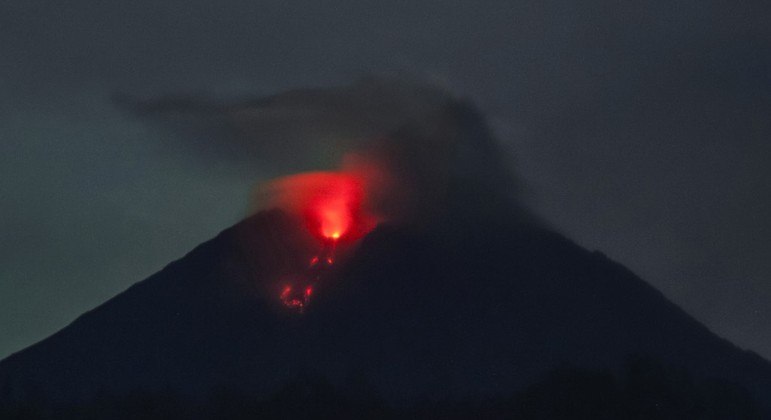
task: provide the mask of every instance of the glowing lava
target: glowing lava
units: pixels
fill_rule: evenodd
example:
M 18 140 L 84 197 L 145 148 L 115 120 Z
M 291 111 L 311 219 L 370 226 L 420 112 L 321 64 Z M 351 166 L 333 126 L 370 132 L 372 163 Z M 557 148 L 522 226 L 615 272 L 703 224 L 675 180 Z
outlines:
M 293 277 L 291 283 L 284 285 L 280 294 L 280 299 L 285 306 L 299 313 L 303 313 L 305 307 L 309 304 L 311 296 L 314 291 L 314 286 L 320 283 L 327 274 L 334 262 L 335 244 L 335 240 L 329 240 L 319 254 L 311 258 L 309 265 L 303 274 Z
M 303 291 L 303 288 L 298 289 L 290 285 L 285 285 L 281 293 L 280 297 L 284 305 L 301 313 L 306 305 L 308 304 L 313 291 L 311 286 L 306 286 Z
M 365 181 L 354 172 L 313 172 L 289 176 L 272 182 L 269 186 L 276 206 L 302 217 L 310 233 L 320 241 L 321 247 L 318 253 L 310 259 L 309 265 L 303 273 L 293 278 L 281 290 L 279 298 L 286 307 L 301 313 L 308 304 L 316 286 L 325 278 L 336 260 L 336 251 L 338 246 L 353 243 L 371 230 L 376 225 L 376 217 L 368 212 L 365 207 L 366 197 Z

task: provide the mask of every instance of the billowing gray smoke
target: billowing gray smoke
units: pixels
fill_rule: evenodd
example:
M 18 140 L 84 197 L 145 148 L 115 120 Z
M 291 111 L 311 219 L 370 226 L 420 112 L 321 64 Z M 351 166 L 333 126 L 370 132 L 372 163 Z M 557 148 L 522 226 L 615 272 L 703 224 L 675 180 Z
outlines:
M 389 220 L 420 223 L 445 217 L 502 218 L 519 221 L 533 220 L 517 199 L 517 183 L 511 171 L 510 158 L 497 144 L 484 118 L 474 106 L 442 89 L 415 83 L 395 80 L 369 79 L 347 87 L 323 89 L 300 89 L 260 98 L 235 101 L 223 101 L 204 96 L 174 95 L 141 101 L 124 95 L 115 95 L 116 103 L 143 117 L 152 118 L 172 128 L 183 141 L 179 148 L 197 153 L 201 158 L 223 160 L 234 164 L 260 168 L 278 176 L 300 172 L 355 167 L 376 168 L 378 181 L 370 195 L 368 204 L 374 212 Z

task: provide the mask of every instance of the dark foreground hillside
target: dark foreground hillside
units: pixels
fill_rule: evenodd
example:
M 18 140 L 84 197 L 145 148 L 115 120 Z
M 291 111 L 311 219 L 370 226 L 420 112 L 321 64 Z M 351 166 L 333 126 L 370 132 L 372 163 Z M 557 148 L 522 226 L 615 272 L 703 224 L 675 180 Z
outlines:
M 668 369 L 650 360 L 632 359 L 620 376 L 604 371 L 589 371 L 565 367 L 554 370 L 537 382 L 510 396 L 476 399 L 417 400 L 398 406 L 391 405 L 377 396 L 365 382 L 352 382 L 343 390 L 336 389 L 323 378 L 299 377 L 268 397 L 258 398 L 225 388 L 216 391 L 202 399 L 183 397 L 171 391 L 152 393 L 137 391 L 121 397 L 101 396 L 89 402 L 52 404 L 18 403 L 6 406 L 0 413 L 0 417 L 6 419 L 54 418 L 69 419 L 155 419 L 186 418 L 195 419 L 218 418 L 238 419 L 357 418 L 387 419 L 394 418 L 433 418 L 437 419 L 468 418 L 551 419 L 558 418 L 613 419 L 626 418 L 649 419 L 762 419 L 761 409 L 745 388 L 719 380 L 696 379 L 682 371 Z

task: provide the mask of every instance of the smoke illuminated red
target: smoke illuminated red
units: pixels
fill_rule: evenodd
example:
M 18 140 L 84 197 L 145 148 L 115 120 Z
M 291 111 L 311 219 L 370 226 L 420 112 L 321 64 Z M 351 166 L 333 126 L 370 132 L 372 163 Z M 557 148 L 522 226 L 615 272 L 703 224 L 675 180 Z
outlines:
M 319 197 L 316 202 L 311 204 L 309 218 L 311 224 L 319 224 L 318 228 L 322 236 L 329 239 L 339 239 L 350 229 L 358 203 L 354 191 L 348 186 L 337 184 L 328 196 Z
M 323 241 L 349 241 L 358 239 L 374 227 L 376 218 L 368 213 L 364 207 L 366 197 L 365 182 L 354 172 L 310 172 L 284 177 L 272 182 L 269 187 L 277 206 L 289 211 L 302 215 L 311 233 Z

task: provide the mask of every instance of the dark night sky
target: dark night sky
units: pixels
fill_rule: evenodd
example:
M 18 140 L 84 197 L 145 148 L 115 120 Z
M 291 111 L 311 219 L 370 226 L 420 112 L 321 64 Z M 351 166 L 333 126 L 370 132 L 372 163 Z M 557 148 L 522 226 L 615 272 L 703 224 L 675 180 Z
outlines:
M 225 96 L 266 95 L 297 87 L 345 85 L 365 75 L 404 74 L 434 83 L 475 101 L 489 118 L 502 142 L 513 153 L 529 204 L 548 221 L 581 244 L 624 263 L 719 334 L 771 359 L 771 102 L 771 14 L 765 1 L 654 1 L 650 2 L 572 1 L 413 1 L 388 4 L 370 1 L 153 1 L 111 2 L 32 0 L 0 3 L 0 346 L 0 358 L 35 342 L 234 223 L 245 214 L 250 186 L 272 175 L 266 170 L 256 179 L 253 171 L 169 148 L 168 131 L 116 109 L 109 97 L 116 91 L 149 97 L 161 94 L 206 92 Z

